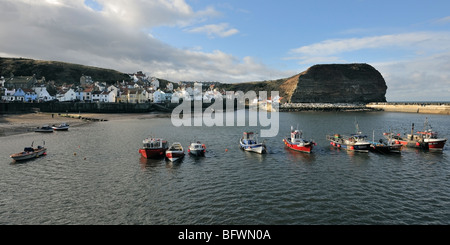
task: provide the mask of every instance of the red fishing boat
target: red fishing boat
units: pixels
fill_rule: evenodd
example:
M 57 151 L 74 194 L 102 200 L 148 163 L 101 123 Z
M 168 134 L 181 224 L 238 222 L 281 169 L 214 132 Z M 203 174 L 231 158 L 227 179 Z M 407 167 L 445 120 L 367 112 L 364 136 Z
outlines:
M 293 130 L 292 126 L 291 129 L 291 134 L 289 138 L 287 135 L 287 137 L 283 139 L 283 141 L 287 147 L 293 150 L 301 152 L 311 153 L 312 149 L 317 144 L 311 140 L 311 141 L 304 140 L 302 137 L 302 132 L 298 130 Z
M 143 142 L 143 146 L 140 150 L 139 148 L 139 153 L 145 158 L 150 159 L 148 158 L 153 158 L 164 157 L 166 152 L 168 148 L 168 142 L 165 140 L 158 138 L 146 138 Z
M 447 140 L 446 138 L 439 138 L 437 132 L 433 131 L 428 121 L 427 117 L 424 126 L 424 131 L 419 131 L 414 134 L 414 122 L 412 125 L 411 134 L 407 134 L 406 137 L 400 137 L 400 135 L 394 136 L 395 142 L 408 147 L 427 149 L 433 151 L 442 151 L 444 147 Z

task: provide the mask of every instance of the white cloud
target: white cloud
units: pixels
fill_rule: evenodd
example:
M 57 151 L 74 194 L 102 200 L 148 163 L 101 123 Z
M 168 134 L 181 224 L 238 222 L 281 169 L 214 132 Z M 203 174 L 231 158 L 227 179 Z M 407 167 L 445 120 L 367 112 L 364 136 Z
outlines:
M 382 62 L 371 64 L 378 69 L 385 79 L 388 86 L 387 94 L 386 96 L 388 101 L 450 101 L 450 51 L 443 53 L 424 57 L 420 57 L 410 60 L 401 60 L 393 62 Z
M 441 24 L 443 24 L 450 23 L 450 16 L 446 16 L 448 17 L 445 17 L 435 20 L 434 23 Z
M 291 53 L 309 56 L 326 56 L 339 54 L 341 53 L 367 49 L 396 48 L 403 48 L 401 49 L 411 48 L 419 50 L 428 49 L 426 50 L 446 49 L 450 49 L 450 32 L 416 32 L 412 33 L 376 36 L 360 38 L 336 39 L 326 40 L 318 43 L 300 47 L 291 50 Z
M 213 38 L 217 36 L 222 37 L 228 37 L 236 34 L 240 32 L 238 30 L 234 28 L 230 28 L 228 23 L 222 23 L 218 24 L 214 24 L 206 25 L 200 27 L 192 28 L 186 31 L 193 33 L 205 33 L 207 34 L 209 38 Z
M 55 60 L 115 69 L 122 72 L 134 72 L 140 69 L 150 74 L 175 81 L 180 80 L 195 80 L 231 82 L 239 82 L 251 80 L 266 80 L 268 73 L 276 75 L 281 73 L 256 62 L 251 62 L 252 58 L 239 58 L 221 51 L 203 52 L 193 49 L 184 50 L 175 48 L 160 41 L 145 31 L 157 26 L 172 26 L 185 27 L 191 23 L 198 23 L 209 17 L 214 17 L 219 13 L 210 7 L 195 12 L 184 0 L 155 0 L 151 1 L 137 0 L 95 0 L 98 5 L 95 11 L 82 0 L 55 0 L 51 2 L 24 0 L 3 0 L 0 10 L 0 49 L 3 56 L 10 57 L 21 57 L 45 60 Z M 223 24 L 210 29 L 212 35 L 227 36 L 234 34 L 238 31 Z

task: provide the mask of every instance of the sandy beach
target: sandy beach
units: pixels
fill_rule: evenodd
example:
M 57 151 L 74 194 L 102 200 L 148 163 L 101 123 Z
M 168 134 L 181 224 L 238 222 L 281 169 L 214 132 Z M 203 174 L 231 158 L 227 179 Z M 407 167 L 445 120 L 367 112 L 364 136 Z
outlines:
M 68 123 L 71 127 L 75 127 L 91 123 L 106 123 L 112 120 L 139 119 L 147 119 L 165 117 L 170 117 L 171 113 L 166 113 L 156 114 L 152 113 L 122 114 L 106 114 L 84 113 L 79 114 L 77 113 L 34 113 L 29 113 L 25 114 L 0 114 L 0 137 L 3 136 L 15 135 L 34 131 L 38 127 L 45 125 L 58 125 L 62 123 Z

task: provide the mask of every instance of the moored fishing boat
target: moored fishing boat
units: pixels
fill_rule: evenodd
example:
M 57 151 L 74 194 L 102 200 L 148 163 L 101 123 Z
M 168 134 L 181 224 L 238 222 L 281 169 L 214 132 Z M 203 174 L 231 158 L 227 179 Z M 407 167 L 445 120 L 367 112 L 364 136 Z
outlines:
M 367 136 L 358 134 L 353 134 L 349 136 L 345 136 L 338 134 L 334 134 L 333 136 L 327 135 L 327 140 L 329 140 L 331 145 L 334 147 L 338 148 L 342 148 L 350 151 L 365 152 L 369 152 L 370 146 L 370 142 L 366 141 Z
M 294 130 L 292 126 L 291 127 L 291 135 L 283 139 L 283 141 L 288 148 L 297 151 L 302 152 L 311 153 L 312 149 L 317 144 L 311 140 L 309 141 L 303 139 L 302 136 L 302 132 L 298 130 Z
M 17 153 L 10 155 L 11 158 L 16 161 L 23 161 L 38 157 L 39 157 L 46 154 L 47 148 L 43 146 L 38 146 L 37 148 L 33 148 L 34 141 L 31 146 L 32 147 L 25 147 L 23 151 L 19 153 Z M 45 146 L 45 141 L 44 144 Z
M 414 124 L 412 122 L 411 133 L 402 138 L 399 133 L 393 137 L 397 144 L 401 144 L 407 147 L 425 149 L 432 151 L 442 151 L 444 147 L 447 140 L 446 138 L 439 138 L 438 133 L 432 130 L 431 126 L 428 121 L 427 117 L 424 124 L 424 131 L 419 131 L 414 134 Z
M 367 136 L 362 134 L 359 129 L 359 126 L 355 119 L 356 133 L 354 134 L 349 135 L 351 136 L 346 136 L 338 134 L 334 134 L 333 136 L 327 135 L 327 140 L 329 140 L 331 145 L 334 147 L 341 148 L 345 149 L 349 151 L 364 152 L 369 152 L 370 147 L 371 143 L 366 140 Z
M 195 142 L 193 142 L 189 145 L 188 149 L 188 153 L 195 156 L 204 156 L 206 152 L 206 148 L 205 144 L 203 144 L 199 141 Z
M 254 152 L 261 154 L 267 153 L 266 145 L 263 143 L 258 142 L 257 136 L 252 132 L 244 132 L 243 135 L 240 140 L 240 148 L 245 151 Z
M 392 134 L 390 133 L 386 133 L 382 134 L 387 138 L 387 141 L 382 139 L 381 138 L 378 142 L 374 140 L 374 132 L 373 135 L 373 140 L 368 142 L 370 142 L 370 151 L 372 152 L 385 154 L 394 153 L 401 153 L 403 146 L 404 145 L 396 143 L 394 139 L 393 141 Z
M 143 140 L 143 146 L 140 150 L 139 148 L 139 153 L 145 158 L 149 159 L 150 158 L 156 158 L 165 156 L 165 154 L 168 148 L 168 143 L 167 141 L 160 138 L 147 138 Z
M 19 153 L 17 153 L 10 155 L 11 158 L 16 161 L 23 161 L 31 159 L 36 157 L 37 155 L 37 151 L 36 153 L 32 147 L 25 147 L 23 151 Z
M 166 158 L 173 162 L 174 161 L 181 160 L 183 157 L 184 159 L 185 154 L 184 150 L 182 146 L 179 142 L 176 142 L 172 144 L 166 152 Z

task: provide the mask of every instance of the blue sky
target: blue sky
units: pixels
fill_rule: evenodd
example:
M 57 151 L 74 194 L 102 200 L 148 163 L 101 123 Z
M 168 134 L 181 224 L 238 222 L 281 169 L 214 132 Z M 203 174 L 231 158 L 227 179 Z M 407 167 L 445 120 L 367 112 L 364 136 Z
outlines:
M 24 57 L 47 60 L 58 60 L 115 69 L 124 72 L 135 72 L 141 70 L 150 75 L 175 81 L 185 80 L 202 81 L 242 82 L 284 78 L 297 74 L 316 64 L 343 63 L 368 63 L 381 72 L 388 86 L 387 101 L 423 100 L 436 101 L 450 101 L 450 0 L 421 1 L 317 0 L 311 1 L 199 0 L 1 0 L 0 21 L 1 30 L 0 55 L 6 57 Z

